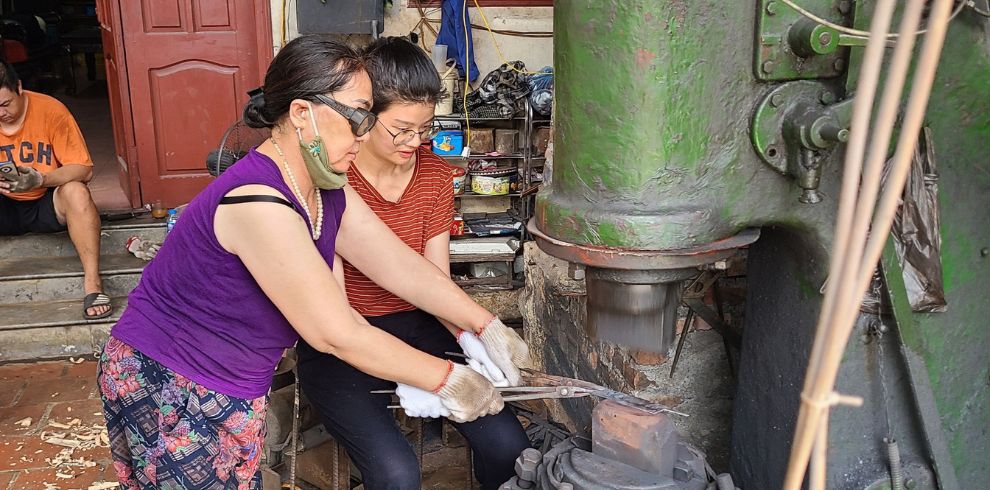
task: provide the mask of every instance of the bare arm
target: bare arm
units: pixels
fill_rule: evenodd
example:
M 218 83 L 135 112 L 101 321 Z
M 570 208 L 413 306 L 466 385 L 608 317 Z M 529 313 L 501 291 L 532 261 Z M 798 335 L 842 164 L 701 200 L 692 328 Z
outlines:
M 84 183 L 89 182 L 92 177 L 92 167 L 78 164 L 65 165 L 47 174 L 42 174 L 42 184 L 38 187 L 45 188 L 50 188 L 57 187 L 69 182 L 76 181 Z M 14 182 L 4 180 L 0 180 L 0 193 L 5 194 L 9 194 Z
M 335 254 L 334 258 L 333 273 L 334 277 L 338 284 L 346 300 L 347 300 L 347 297 L 345 281 L 343 269 L 343 260 L 339 255 Z M 350 307 L 351 314 L 358 323 L 362 325 L 366 325 L 370 326 L 370 323 L 356 310 L 352 307 Z
M 432 390 L 442 382 L 448 370 L 447 362 L 415 349 L 381 330 L 361 323 L 354 317 L 334 274 L 318 252 L 301 217 L 286 206 L 269 203 L 244 203 L 219 207 L 214 220 L 214 230 L 219 243 L 228 251 L 238 256 L 263 290 L 302 337 L 315 349 L 334 355 L 358 369 L 373 376 Z M 236 189 L 228 195 L 266 194 L 284 197 L 271 187 L 252 185 Z
M 444 318 L 460 328 L 476 332 L 483 329 L 493 315 L 475 302 L 439 268 L 404 244 L 374 213 L 353 189 L 345 187 L 347 206 L 342 219 L 336 247 L 337 252 L 375 283 L 419 308 L 439 318 Z
M 76 164 L 66 164 L 47 174 L 43 174 L 44 178 L 41 187 L 51 188 L 60 186 L 69 182 L 78 181 L 78 182 L 87 183 L 91 180 L 93 173 L 93 167 L 91 166 Z
M 428 240 L 424 248 L 424 252 L 423 256 L 449 277 L 450 273 L 449 260 L 449 247 L 450 237 L 449 233 L 444 233 Z M 462 330 L 444 319 L 437 318 L 455 337 Z

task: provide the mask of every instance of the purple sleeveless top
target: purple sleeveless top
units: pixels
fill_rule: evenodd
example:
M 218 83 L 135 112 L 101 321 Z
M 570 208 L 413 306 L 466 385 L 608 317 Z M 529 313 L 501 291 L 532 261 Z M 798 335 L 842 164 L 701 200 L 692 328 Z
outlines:
M 215 212 L 222 197 L 235 188 L 251 184 L 261 184 L 277 189 L 309 223 L 294 194 L 282 179 L 276 163 L 262 153 L 252 150 L 197 195 L 183 212 L 157 255 L 145 268 L 138 286 L 130 294 L 125 312 L 111 331 L 112 335 L 174 371 L 212 390 L 234 397 L 253 399 L 267 394 L 275 367 L 285 349 L 292 346 L 300 337 L 262 290 L 237 256 L 225 251 L 216 239 L 213 226 Z M 345 202 L 344 190 L 320 191 L 324 204 L 322 234 L 315 244 L 328 265 L 332 267 L 336 237 Z

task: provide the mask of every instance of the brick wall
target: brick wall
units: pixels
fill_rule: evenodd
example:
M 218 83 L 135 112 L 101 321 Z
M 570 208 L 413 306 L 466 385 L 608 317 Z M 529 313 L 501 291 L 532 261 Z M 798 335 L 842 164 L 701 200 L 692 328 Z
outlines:
M 534 243 L 528 242 L 524 252 L 527 285 L 520 300 L 526 338 L 539 369 L 548 373 L 585 380 L 665 404 L 692 415 L 688 418 L 676 418 L 677 427 L 689 441 L 706 451 L 715 469 L 726 468 L 732 397 L 735 387 L 721 337 L 701 320 L 688 336 L 674 375 L 669 376 L 674 347 L 667 353 L 654 353 L 635 350 L 590 338 L 585 331 L 585 281 L 568 279 L 568 263 L 543 253 Z M 577 432 L 588 432 L 593 401 L 582 399 L 549 404 L 551 419 Z M 735 327 L 741 326 L 745 288 L 744 270 L 729 271 L 734 277 L 720 280 L 720 292 L 727 316 Z M 686 311 L 682 306 L 678 323 L 678 332 L 683 327 Z

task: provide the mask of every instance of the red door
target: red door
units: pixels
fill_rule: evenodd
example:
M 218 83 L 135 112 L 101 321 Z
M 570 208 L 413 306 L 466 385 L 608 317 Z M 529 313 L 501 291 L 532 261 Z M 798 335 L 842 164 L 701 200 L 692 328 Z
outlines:
M 238 118 L 247 99 L 247 91 L 260 85 L 272 54 L 272 42 L 268 0 L 112 0 L 119 9 L 122 29 L 123 48 L 126 53 L 126 83 L 129 94 L 141 198 L 144 203 L 160 199 L 168 206 L 186 203 L 210 181 L 204 162 L 208 152 L 216 148 L 225 129 Z M 136 162 L 130 161 L 132 172 Z

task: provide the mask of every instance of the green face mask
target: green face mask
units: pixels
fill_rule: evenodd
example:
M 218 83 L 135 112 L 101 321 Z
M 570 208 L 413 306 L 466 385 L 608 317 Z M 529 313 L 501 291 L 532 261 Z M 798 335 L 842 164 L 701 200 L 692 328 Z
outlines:
M 297 134 L 300 144 L 302 157 L 308 172 L 315 186 L 323 190 L 341 189 L 347 182 L 347 172 L 338 172 L 331 168 L 328 159 L 328 155 L 318 129 L 311 104 L 307 102 L 311 121 L 313 125 L 315 136 L 313 140 L 308 144 L 303 141 L 301 130 L 297 128 Z

